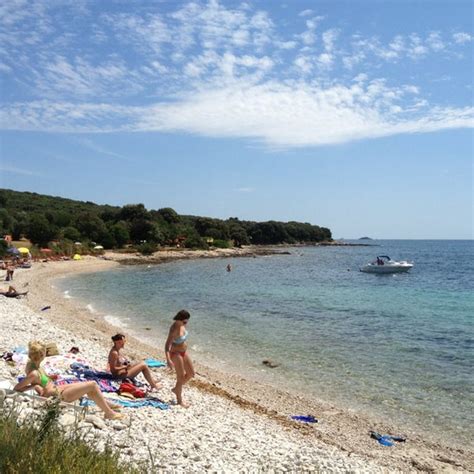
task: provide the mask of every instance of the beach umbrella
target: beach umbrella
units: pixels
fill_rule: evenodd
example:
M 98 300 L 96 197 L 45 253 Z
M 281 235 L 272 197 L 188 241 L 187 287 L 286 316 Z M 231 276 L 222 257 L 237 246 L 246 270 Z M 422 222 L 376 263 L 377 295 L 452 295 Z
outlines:
M 81 256 L 79 254 L 75 254 L 73 257 L 73 260 L 81 260 Z
M 103 250 L 104 248 L 104 247 L 100 245 L 96 245 L 94 248 L 94 250 Z
M 7 249 L 7 251 L 8 253 L 18 255 L 20 253 L 18 249 L 15 247 L 11 247 Z
M 83 245 L 82 244 L 81 242 L 75 242 L 74 245 L 79 246 Z
M 20 247 L 22 248 L 18 248 L 18 252 L 22 253 L 23 254 L 27 254 L 29 253 L 29 249 L 25 247 Z

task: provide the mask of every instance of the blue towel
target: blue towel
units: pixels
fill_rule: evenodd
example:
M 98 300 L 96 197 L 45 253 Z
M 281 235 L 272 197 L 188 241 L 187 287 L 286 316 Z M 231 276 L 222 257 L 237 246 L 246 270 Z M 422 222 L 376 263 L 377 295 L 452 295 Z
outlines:
M 145 362 L 147 365 L 147 366 L 152 368 L 159 367 L 166 367 L 167 364 L 165 362 L 156 360 L 151 358 L 147 359 L 146 358 Z
M 294 415 L 290 417 L 294 420 L 299 421 L 306 423 L 316 423 L 319 421 L 310 415 L 305 416 L 301 415 Z

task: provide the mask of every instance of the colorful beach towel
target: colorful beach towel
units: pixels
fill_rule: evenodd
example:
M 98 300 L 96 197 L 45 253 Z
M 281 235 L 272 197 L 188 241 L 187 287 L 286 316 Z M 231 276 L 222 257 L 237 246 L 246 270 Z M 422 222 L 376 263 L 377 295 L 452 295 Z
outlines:
M 130 400 L 126 400 L 119 398 L 112 398 L 113 402 L 121 405 L 128 408 L 135 408 L 150 407 L 157 408 L 163 410 L 168 409 L 169 405 L 161 401 L 154 399 Z M 84 397 L 81 399 L 80 406 L 94 406 L 95 404 L 93 401 Z

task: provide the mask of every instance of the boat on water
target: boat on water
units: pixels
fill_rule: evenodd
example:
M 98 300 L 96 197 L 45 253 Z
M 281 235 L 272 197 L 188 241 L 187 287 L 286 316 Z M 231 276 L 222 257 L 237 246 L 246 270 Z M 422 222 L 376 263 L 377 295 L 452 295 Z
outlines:
M 377 256 L 376 260 L 365 265 L 360 268 L 360 272 L 383 274 L 397 273 L 406 272 L 410 270 L 415 264 L 405 261 L 398 261 L 392 260 L 389 256 L 383 255 L 381 256 Z

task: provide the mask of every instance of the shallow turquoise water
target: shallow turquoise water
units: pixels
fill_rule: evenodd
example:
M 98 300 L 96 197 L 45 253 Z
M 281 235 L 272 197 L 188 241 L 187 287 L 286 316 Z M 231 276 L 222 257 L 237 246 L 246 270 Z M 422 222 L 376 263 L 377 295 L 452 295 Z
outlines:
M 128 267 L 109 272 L 75 276 L 58 282 L 62 289 L 92 305 L 93 309 L 120 321 L 126 331 L 141 335 L 162 347 L 173 315 L 181 308 L 187 308 L 192 314 L 190 326 L 193 357 L 203 362 L 298 392 L 305 393 L 379 415 L 460 443 L 472 439 L 472 410 L 474 399 L 472 371 L 474 363 L 473 317 L 474 313 L 474 246 L 472 241 L 373 241 L 374 247 L 306 247 L 289 249 L 291 255 L 251 258 L 182 261 L 149 267 Z M 358 267 L 380 254 L 415 261 L 415 268 L 408 274 L 383 276 L 360 273 Z M 282 365 L 276 369 L 268 369 L 260 363 L 268 358 Z M 232 263 L 233 272 L 225 272 L 226 263 Z

